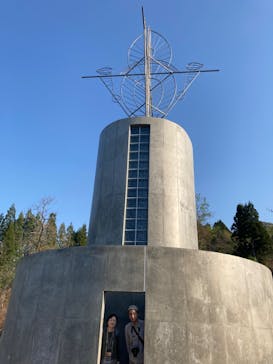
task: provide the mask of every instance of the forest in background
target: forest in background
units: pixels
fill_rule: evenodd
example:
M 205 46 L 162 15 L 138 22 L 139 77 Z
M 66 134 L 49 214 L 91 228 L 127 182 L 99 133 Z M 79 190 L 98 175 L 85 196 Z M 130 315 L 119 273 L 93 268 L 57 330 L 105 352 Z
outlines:
M 53 199 L 49 197 L 44 198 L 25 213 L 21 212 L 17 214 L 15 205 L 13 204 L 6 213 L 0 213 L 0 335 L 3 328 L 13 280 L 14 279 L 17 262 L 24 256 L 37 253 L 45 250 L 67 248 L 75 246 L 84 246 L 87 242 L 87 231 L 85 223 L 79 229 L 75 230 L 71 222 L 67 227 L 63 222 L 57 227 L 57 214 L 52 211 L 52 206 Z
M 24 256 L 51 249 L 59 249 L 87 245 L 87 229 L 85 223 L 76 231 L 71 223 L 67 227 L 63 222 L 57 227 L 57 214 L 53 212 L 51 206 L 53 199 L 48 197 L 43 199 L 25 213 L 21 212 L 17 213 L 15 205 L 11 206 L 6 213 L 0 213 L 0 334 L 3 327 L 17 262 Z M 199 249 L 229 254 L 236 255 L 264 264 L 273 272 L 273 224 L 261 222 L 257 211 L 252 203 L 238 204 L 234 218 L 234 223 L 230 229 L 220 220 L 212 224 L 208 223 L 212 216 L 207 200 L 197 193 L 196 198 Z

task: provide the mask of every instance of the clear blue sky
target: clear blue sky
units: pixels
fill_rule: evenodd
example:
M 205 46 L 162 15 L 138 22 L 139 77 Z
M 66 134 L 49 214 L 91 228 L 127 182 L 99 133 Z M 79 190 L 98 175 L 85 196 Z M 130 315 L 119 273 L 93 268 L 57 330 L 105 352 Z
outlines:
M 206 197 L 214 214 L 211 222 L 222 219 L 230 228 L 237 204 L 252 201 L 264 221 L 273 221 L 273 214 L 267 210 L 273 207 L 273 91 L 273 0 L 195 0 L 191 1 L 177 0 L 129 0 L 101 1 L 81 0 L 3 0 L 0 9 L 1 78 L 0 89 L 0 150 L 0 212 L 5 212 L 13 202 L 19 211 L 25 211 L 46 195 L 56 198 L 52 208 L 58 213 L 58 222 L 73 223 L 76 228 L 89 221 L 99 135 L 101 131 L 108 123 L 125 116 L 120 108 L 112 102 L 107 91 L 98 80 L 81 80 L 81 75 L 94 74 L 96 69 L 109 64 L 118 72 L 126 68 L 128 46 L 142 32 L 141 5 L 144 5 L 147 23 L 167 38 L 174 51 L 174 64 L 181 69 L 189 61 L 199 61 L 209 68 L 221 68 L 220 73 L 202 75 L 195 83 L 184 100 L 168 115 L 168 119 L 177 122 L 184 127 L 190 136 L 194 147 L 196 192 Z

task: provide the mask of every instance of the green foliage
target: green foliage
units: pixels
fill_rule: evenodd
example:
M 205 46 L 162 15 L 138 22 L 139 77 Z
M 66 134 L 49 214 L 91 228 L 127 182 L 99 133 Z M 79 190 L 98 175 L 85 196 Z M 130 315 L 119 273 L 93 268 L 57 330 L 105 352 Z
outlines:
M 66 238 L 67 246 L 69 247 L 76 246 L 75 237 L 75 233 L 72 223 L 69 223 L 71 224 L 67 227 L 66 234 Z
M 3 238 L 3 234 L 5 230 L 4 225 L 4 215 L 2 212 L 0 215 L 0 242 L 1 242 Z
M 231 238 L 231 232 L 221 220 L 219 220 L 211 227 L 209 224 L 205 225 L 198 224 L 198 231 L 199 249 L 210 251 L 220 252 L 221 253 L 232 254 L 234 248 L 234 244 Z
M 62 223 L 59 228 L 58 230 L 57 237 L 57 244 L 59 248 L 65 248 L 63 247 L 68 246 L 67 243 L 67 239 L 66 228 L 64 223 Z
M 235 243 L 234 254 L 243 257 L 263 262 L 263 258 L 272 248 L 272 242 L 270 237 L 263 223 L 259 221 L 259 217 L 258 213 L 253 204 L 250 202 L 244 205 L 238 204 L 236 213 L 234 217 L 234 222 L 232 226 L 232 238 Z
M 228 254 L 232 254 L 234 249 L 234 243 L 231 238 L 231 232 L 224 223 L 220 220 L 218 220 L 218 221 L 214 223 L 212 230 L 212 240 L 211 242 L 212 250 L 218 252 Z
M 3 235 L 2 245 L 3 243 L 3 254 L 7 257 L 5 258 L 9 259 L 16 255 L 16 250 L 15 231 L 14 222 L 11 222 L 7 227 Z
M 208 224 L 201 224 L 198 220 L 198 231 L 199 249 L 237 255 L 260 262 L 268 266 L 273 272 L 273 224 L 260 222 L 258 213 L 252 204 L 250 203 L 243 205 L 238 205 L 231 232 L 224 223 L 220 220 L 216 222 L 211 226 Z
M 87 231 L 85 223 L 80 229 L 79 228 L 75 234 L 75 245 L 78 246 L 85 246 L 87 243 Z
M 57 231 L 56 218 L 56 214 L 54 213 L 50 213 L 48 220 L 46 224 L 45 231 L 45 240 L 46 244 L 52 246 L 52 247 L 56 246 L 57 238 Z
M 27 211 L 26 216 L 24 220 L 23 227 L 23 236 L 21 249 L 23 255 L 34 253 L 36 249 L 35 244 L 37 232 L 37 227 L 38 223 L 36 218 L 31 209 Z
M 21 212 L 16 219 L 16 210 L 14 204 L 10 207 L 6 214 L 0 214 L 0 289 L 11 287 L 10 286 L 14 276 L 16 265 L 19 259 L 25 255 L 36 253 L 42 250 L 86 245 L 87 238 L 86 225 L 84 225 L 75 232 L 72 223 L 66 228 L 63 222 L 57 231 L 56 217 L 56 213 L 50 212 L 50 204 L 52 199 L 48 198 L 44 198 L 35 207 L 35 215 L 30 208 L 25 215 Z
M 212 230 L 210 225 L 209 224 L 205 225 L 203 225 L 198 222 L 197 224 L 198 232 L 198 239 L 199 249 L 208 251 L 212 250 L 211 246 L 212 234 Z
M 23 242 L 24 230 L 24 220 L 25 222 L 24 214 L 21 212 L 18 217 L 16 221 L 15 222 L 15 239 L 18 246 L 18 248 L 22 246 Z

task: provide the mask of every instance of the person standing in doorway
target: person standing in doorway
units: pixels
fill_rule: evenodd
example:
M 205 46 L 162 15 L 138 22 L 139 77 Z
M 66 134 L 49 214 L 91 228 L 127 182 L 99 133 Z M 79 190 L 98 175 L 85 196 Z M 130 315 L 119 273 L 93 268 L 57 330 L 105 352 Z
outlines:
M 109 315 L 106 322 L 107 326 L 104 331 L 103 336 L 102 345 L 101 364 L 119 364 L 119 336 L 116 327 L 118 320 L 117 315 L 113 314 Z
M 130 321 L 125 327 L 125 336 L 127 349 L 129 356 L 129 364 L 144 364 L 144 321 L 138 318 L 138 307 L 134 305 L 130 305 L 128 308 L 128 313 Z

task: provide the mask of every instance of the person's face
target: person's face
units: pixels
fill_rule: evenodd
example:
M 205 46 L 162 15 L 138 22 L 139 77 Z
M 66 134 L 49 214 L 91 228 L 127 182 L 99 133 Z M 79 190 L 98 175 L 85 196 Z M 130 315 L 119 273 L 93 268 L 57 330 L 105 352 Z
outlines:
M 107 324 L 109 329 L 114 329 L 116 327 L 117 321 L 115 316 L 114 316 L 109 319 Z
M 134 323 L 137 322 L 138 316 L 138 314 L 136 310 L 130 310 L 129 313 L 129 317 L 130 321 Z

